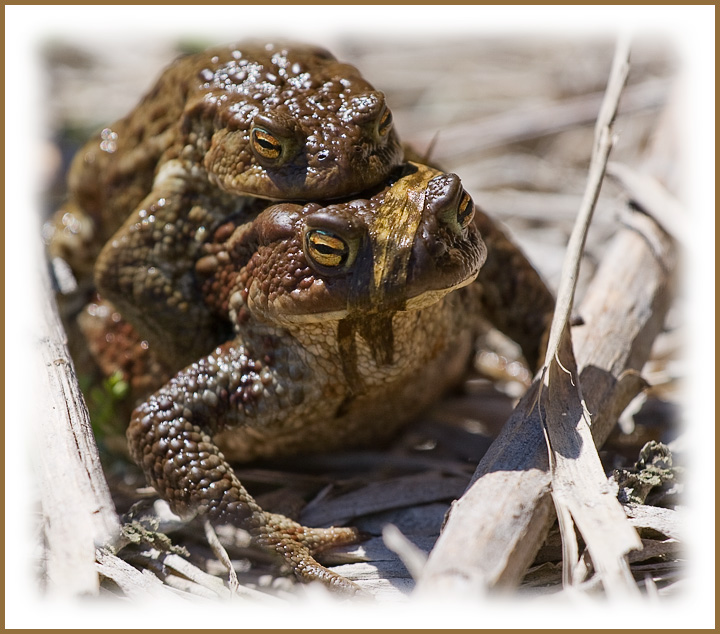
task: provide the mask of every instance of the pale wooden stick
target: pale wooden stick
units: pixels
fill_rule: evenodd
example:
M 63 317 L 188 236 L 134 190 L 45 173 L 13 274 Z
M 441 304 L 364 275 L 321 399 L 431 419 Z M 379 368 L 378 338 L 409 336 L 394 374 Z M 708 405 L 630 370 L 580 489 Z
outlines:
M 558 298 L 550 332 L 538 402 L 546 435 L 552 476 L 551 483 L 553 501 L 560 521 L 559 525 L 563 543 L 563 582 L 567 586 L 581 580 L 574 570 L 579 563 L 575 531 L 577 524 L 608 595 L 620 597 L 638 593 L 625 556 L 630 550 L 643 548 L 639 537 L 628 521 L 618 501 L 609 488 L 601 462 L 592 440 L 590 416 L 581 392 L 568 324 L 585 242 L 613 143 L 612 126 L 629 69 L 629 41 L 623 38 L 618 42 L 606 93 L 597 121 L 588 182 L 564 259 Z
M 73 364 L 66 345 L 66 339 L 49 284 L 47 273 L 43 267 L 41 277 L 43 293 L 42 328 L 38 343 L 44 368 L 40 373 L 43 384 L 39 391 L 43 399 L 39 415 L 33 422 L 34 435 L 32 448 L 41 494 L 45 547 L 47 587 L 49 592 L 69 596 L 99 593 L 99 576 L 95 565 L 96 547 L 113 546 L 119 538 L 120 525 L 102 469 L 86 406 L 78 386 Z
M 231 593 L 237 593 L 239 586 L 239 581 L 229 556 L 227 552 L 221 543 L 214 528 L 209 520 L 203 520 L 203 526 L 207 540 L 212 551 L 228 572 L 228 586 Z
M 416 579 L 420 576 L 422 569 L 426 562 L 427 558 L 424 552 L 414 544 L 393 524 L 386 524 L 383 529 L 382 533 L 383 541 L 389 550 L 397 554 L 405 566 L 412 577 Z
M 596 123 L 594 143 L 591 159 L 588 179 L 577 217 L 570 236 L 562 269 L 557 300 L 549 335 L 545 361 L 546 369 L 557 353 L 560 346 L 560 339 L 570 318 L 581 260 L 587 234 L 603 180 L 610 152 L 614 143 L 612 128 L 623 87 L 626 81 L 629 69 L 629 40 L 623 39 L 618 42 L 607 88 Z

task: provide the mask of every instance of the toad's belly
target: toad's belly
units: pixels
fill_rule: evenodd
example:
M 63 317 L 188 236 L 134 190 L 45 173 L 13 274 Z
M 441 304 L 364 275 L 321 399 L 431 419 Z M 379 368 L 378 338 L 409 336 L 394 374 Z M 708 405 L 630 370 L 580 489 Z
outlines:
M 391 439 L 401 427 L 416 418 L 462 378 L 466 371 L 473 348 L 473 334 L 466 331 L 455 337 L 442 356 L 415 369 L 410 381 L 408 376 L 372 388 L 371 392 L 330 401 L 309 401 L 289 419 L 267 428 L 254 426 L 225 430 L 215 438 L 226 458 L 232 461 L 246 461 L 254 459 L 382 445 Z

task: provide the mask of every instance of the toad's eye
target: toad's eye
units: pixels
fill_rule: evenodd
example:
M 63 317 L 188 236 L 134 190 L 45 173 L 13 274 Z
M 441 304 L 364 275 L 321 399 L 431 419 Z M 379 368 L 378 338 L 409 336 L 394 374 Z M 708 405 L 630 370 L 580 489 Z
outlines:
M 457 221 L 463 229 L 467 228 L 471 223 L 474 216 L 474 204 L 470 196 L 464 191 L 458 207 L 457 216 Z
M 393 120 L 392 115 L 389 109 L 385 108 L 378 122 L 377 132 L 380 137 L 384 137 L 390 130 L 392 126 Z
M 283 142 L 265 129 L 258 127 L 254 127 L 251 132 L 252 148 L 258 157 L 273 161 L 277 161 L 282 157 L 283 149 Z
M 306 254 L 312 262 L 323 269 L 336 270 L 341 269 L 349 263 L 351 252 L 351 247 L 345 240 L 334 233 L 325 230 L 317 229 L 312 229 L 307 232 L 305 238 L 305 250 Z

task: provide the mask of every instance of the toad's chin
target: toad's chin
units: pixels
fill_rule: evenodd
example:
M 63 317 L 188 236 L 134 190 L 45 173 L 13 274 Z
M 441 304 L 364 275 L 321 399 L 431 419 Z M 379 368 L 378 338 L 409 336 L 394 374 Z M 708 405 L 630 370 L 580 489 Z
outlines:
M 464 280 L 450 287 L 427 290 L 407 299 L 403 307 L 395 310 L 402 312 L 421 310 L 438 302 L 448 294 L 472 283 L 477 278 L 477 272 Z M 281 321 L 287 325 L 307 324 L 336 321 L 340 321 L 350 316 L 351 312 L 348 308 L 336 310 L 308 313 L 284 314 Z M 378 313 L 385 312 L 381 307 L 376 310 L 367 312 Z
M 464 280 L 453 286 L 436 290 L 427 290 L 415 296 L 410 298 L 406 301 L 404 310 L 409 311 L 422 309 L 432 305 L 439 301 L 449 293 L 459 289 L 472 283 L 476 278 L 479 273 L 475 273 Z

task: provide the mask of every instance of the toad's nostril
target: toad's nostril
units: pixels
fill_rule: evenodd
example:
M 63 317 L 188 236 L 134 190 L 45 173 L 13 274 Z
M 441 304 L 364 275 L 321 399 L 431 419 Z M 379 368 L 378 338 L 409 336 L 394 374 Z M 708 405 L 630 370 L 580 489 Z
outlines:
M 424 242 L 424 248 L 428 255 L 435 259 L 438 259 L 444 255 L 448 250 L 448 246 L 445 240 L 439 239 L 436 237 L 432 237 Z

